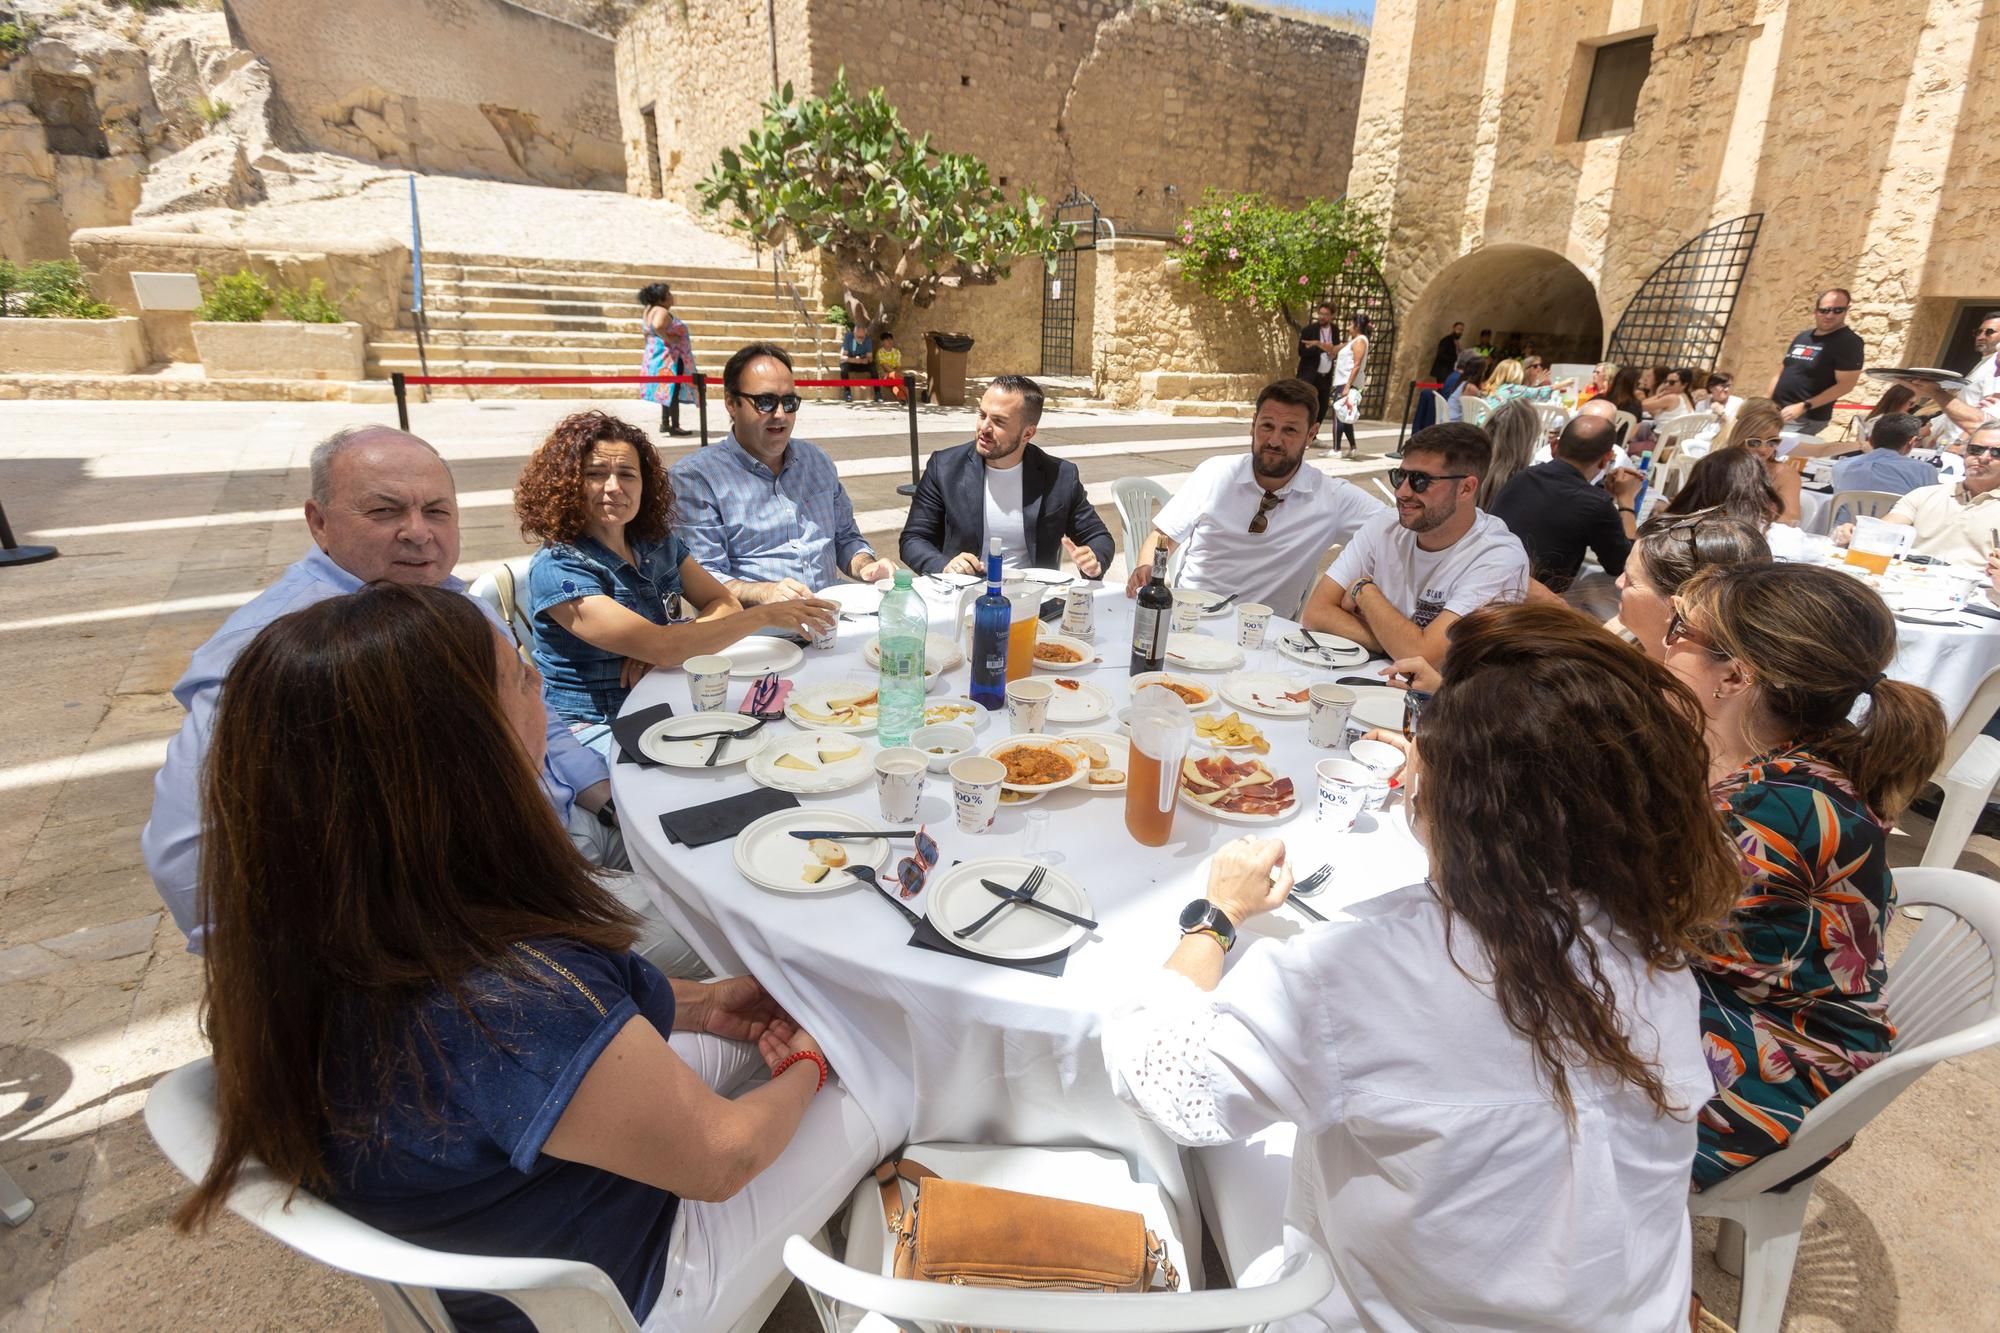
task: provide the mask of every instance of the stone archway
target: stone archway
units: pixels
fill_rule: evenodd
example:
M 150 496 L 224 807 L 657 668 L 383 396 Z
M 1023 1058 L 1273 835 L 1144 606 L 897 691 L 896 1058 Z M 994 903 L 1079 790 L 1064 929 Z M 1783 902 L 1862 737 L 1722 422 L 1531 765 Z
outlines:
M 1481 247 L 1447 265 L 1423 288 L 1403 326 L 1409 377 L 1424 378 L 1436 343 L 1456 320 L 1466 324 L 1466 346 L 1471 346 L 1481 329 L 1491 329 L 1496 347 L 1504 346 L 1516 334 L 1531 345 L 1545 363 L 1596 363 L 1604 346 L 1604 323 L 1597 293 L 1590 279 L 1566 257 L 1552 251 L 1528 245 L 1502 244 Z

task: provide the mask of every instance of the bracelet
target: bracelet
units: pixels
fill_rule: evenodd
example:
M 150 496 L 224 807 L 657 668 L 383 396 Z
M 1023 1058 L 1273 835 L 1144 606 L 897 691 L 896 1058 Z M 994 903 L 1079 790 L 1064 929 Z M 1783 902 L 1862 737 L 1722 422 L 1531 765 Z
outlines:
M 801 1061 L 809 1060 L 818 1066 L 818 1082 L 815 1089 L 815 1093 L 823 1088 L 830 1074 L 830 1068 L 823 1054 L 816 1050 L 809 1049 L 792 1053 L 783 1058 L 772 1070 L 773 1081 L 793 1065 Z
M 1628 513 L 1633 514 L 1636 519 L 1638 511 L 1632 506 L 1618 506 L 1617 511 L 1623 513 Z

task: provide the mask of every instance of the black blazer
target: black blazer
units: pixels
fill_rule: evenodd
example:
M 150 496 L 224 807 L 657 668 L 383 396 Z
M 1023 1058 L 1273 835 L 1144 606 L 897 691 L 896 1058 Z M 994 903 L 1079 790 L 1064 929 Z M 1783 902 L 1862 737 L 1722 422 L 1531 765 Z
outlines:
M 902 561 L 920 575 L 938 572 L 957 554 L 969 552 L 984 556 L 984 465 L 971 441 L 933 454 L 927 463 L 911 505 L 899 542 Z M 1023 515 L 1034 567 L 1059 568 L 1062 556 L 1061 537 L 1091 548 L 1106 569 L 1116 552 L 1113 538 L 1086 496 L 1076 466 L 1028 442 L 1023 456 Z
M 1299 358 L 1296 375 L 1312 383 L 1319 377 L 1318 366 L 1322 351 L 1315 343 L 1322 337 L 1335 343 L 1335 352 L 1325 353 L 1330 359 L 1329 376 L 1332 372 L 1332 363 L 1337 357 L 1342 335 L 1339 326 L 1331 324 L 1324 325 L 1313 323 L 1302 328 L 1299 340 Z

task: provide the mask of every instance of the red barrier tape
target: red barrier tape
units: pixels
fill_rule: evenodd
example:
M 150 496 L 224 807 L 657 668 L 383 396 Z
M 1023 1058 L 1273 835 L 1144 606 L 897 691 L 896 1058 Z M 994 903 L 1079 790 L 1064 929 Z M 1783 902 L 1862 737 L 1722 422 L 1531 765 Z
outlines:
M 903 381 L 899 378 L 879 378 L 877 379 L 797 379 L 794 383 L 799 387 L 902 387 Z
M 687 376 L 404 376 L 405 385 L 519 385 L 542 384 L 572 385 L 577 384 L 695 384 L 694 378 Z M 799 387 L 902 387 L 902 379 L 801 379 L 794 382 Z
M 1442 382 L 1417 381 L 1414 385 L 1415 389 L 1429 390 L 1442 388 Z

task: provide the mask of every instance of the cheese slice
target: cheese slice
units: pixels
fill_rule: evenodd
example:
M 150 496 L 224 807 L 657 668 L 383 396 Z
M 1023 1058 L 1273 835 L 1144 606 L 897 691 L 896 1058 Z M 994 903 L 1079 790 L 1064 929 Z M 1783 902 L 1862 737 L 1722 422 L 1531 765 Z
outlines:
M 817 861 L 811 861 L 804 864 L 801 869 L 801 879 L 807 883 L 819 883 L 825 878 L 829 871 L 829 867 L 824 863 Z
M 834 746 L 823 740 L 819 744 L 818 755 L 821 762 L 825 764 L 835 764 L 854 758 L 861 752 L 861 747 L 857 745 Z
M 788 752 L 780 755 L 774 764 L 774 768 L 780 768 L 808 772 L 816 771 L 818 765 L 811 760 L 796 754 Z

